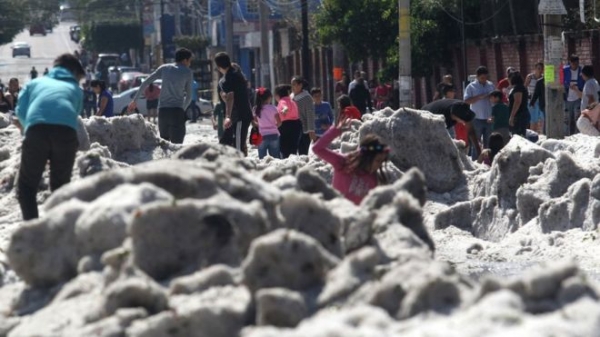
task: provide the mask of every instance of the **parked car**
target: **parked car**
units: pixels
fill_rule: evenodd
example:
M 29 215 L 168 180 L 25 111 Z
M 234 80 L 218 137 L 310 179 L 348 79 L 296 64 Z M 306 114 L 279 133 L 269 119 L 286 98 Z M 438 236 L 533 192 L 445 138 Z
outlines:
M 108 83 L 108 71 L 110 67 L 118 65 L 119 61 L 119 55 L 110 53 L 102 53 L 98 55 L 98 57 L 94 69 L 95 77 Z
M 31 49 L 30 45 L 26 42 L 16 42 L 11 46 L 12 52 L 12 57 L 14 58 L 17 56 L 26 56 L 30 58 L 31 56 Z
M 115 71 L 115 70 L 122 74 L 130 72 L 134 72 L 141 73 L 141 69 L 137 67 L 127 66 L 116 65 L 114 66 L 110 66 L 108 69 L 109 72 Z
M 148 76 L 148 75 L 140 72 L 134 71 L 131 71 L 127 72 L 121 73 L 120 82 L 119 80 L 118 86 L 119 92 L 122 92 L 129 89 L 133 87 L 139 86 L 141 83 L 137 85 L 134 85 L 135 79 L 141 76 L 145 76 L 144 78 Z
M 29 28 L 29 32 L 30 36 L 33 36 L 35 34 L 41 34 L 44 36 L 46 36 L 46 28 L 44 24 L 42 23 L 32 23 Z
M 71 40 L 77 43 L 78 43 L 81 38 L 81 29 L 79 25 L 73 25 L 75 26 L 70 26 L 70 30 L 69 33 Z
M 128 105 L 136 94 L 140 87 L 135 87 L 125 91 L 120 94 L 113 96 L 113 103 L 115 114 L 126 114 Z M 201 115 L 205 115 L 211 112 L 213 108 L 212 102 L 204 99 L 199 99 L 196 103 L 200 109 Z M 143 93 L 136 99 L 137 108 L 138 112 L 145 116 L 147 114 L 146 103 L 146 99 Z M 154 83 L 160 87 L 162 80 L 158 79 Z

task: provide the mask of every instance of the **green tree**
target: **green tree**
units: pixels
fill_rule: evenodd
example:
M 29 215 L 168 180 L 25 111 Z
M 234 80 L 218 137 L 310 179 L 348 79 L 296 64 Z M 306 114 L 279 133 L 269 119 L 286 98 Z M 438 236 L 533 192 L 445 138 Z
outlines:
M 360 61 L 367 57 L 387 59 L 388 66 L 380 75 L 388 79 L 398 77 L 398 0 L 324 0 L 320 11 L 317 15 L 318 31 L 323 44 L 336 41 L 342 44 L 351 61 Z M 413 0 L 411 4 L 411 43 L 412 73 L 414 77 L 430 76 L 436 66 L 452 66 L 452 47 L 461 42 L 460 19 L 456 13 L 460 13 L 458 0 Z M 464 0 L 466 20 L 474 22 L 481 20 L 481 5 L 479 0 Z M 481 31 L 470 26 L 466 33 L 469 39 L 481 37 Z
M 0 0 L 0 45 L 10 43 L 19 32 L 24 29 L 27 23 L 27 11 L 25 7 L 23 7 L 21 1 L 17 0 Z
M 378 58 L 386 57 L 390 47 L 396 44 L 398 32 L 398 0 L 324 0 L 321 9 L 317 14 L 317 23 L 318 31 L 323 43 L 330 43 L 337 40 L 343 46 L 349 58 L 353 61 L 360 61 L 367 57 Z

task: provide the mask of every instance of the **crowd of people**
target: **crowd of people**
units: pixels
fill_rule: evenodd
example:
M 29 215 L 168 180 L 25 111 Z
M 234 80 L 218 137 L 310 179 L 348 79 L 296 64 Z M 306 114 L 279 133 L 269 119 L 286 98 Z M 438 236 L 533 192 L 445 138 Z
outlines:
M 502 144 L 506 144 L 514 134 L 536 141 L 539 135 L 545 133 L 545 118 L 546 108 L 544 70 L 544 63 L 538 62 L 530 73 L 524 76 L 513 67 L 506 68 L 506 76 L 495 85 L 489 79 L 489 71 L 483 65 L 476 70 L 476 78 L 465 87 L 462 100 L 455 99 L 456 89 L 451 75 L 446 75 L 438 86 L 434 101 L 425 105 L 421 109 L 445 116 L 448 132 L 452 138 L 464 141 L 472 158 L 481 162 L 489 162 L 485 159 L 498 152 L 499 139 L 503 140 Z M 574 55 L 569 58 L 569 64 L 562 69 L 564 90 L 564 135 L 572 135 L 579 132 L 595 136 L 600 135 L 600 107 L 598 107 L 598 98 L 600 86 L 594 77 L 593 66 L 580 66 L 578 57 Z
M 353 119 L 360 119 L 375 107 L 379 109 L 393 105 L 394 88 L 376 81 L 366 84 L 364 72 L 355 72 L 353 82 L 340 81 L 336 85 L 336 108 L 323 99 L 322 89 L 315 87 L 311 88 L 305 79 L 296 75 L 287 83 L 276 86 L 272 92 L 268 87 L 249 90 L 248 81 L 239 66 L 225 53 L 218 53 L 213 59 L 220 76 L 218 87 L 219 104 L 215 107 L 212 120 L 221 144 L 233 147 L 248 155 L 248 137 L 256 147 L 259 157 L 287 158 L 292 155 L 307 155 L 310 150 L 334 167 L 333 186 L 351 201 L 359 203 L 373 187 L 388 181 L 384 168 L 390 149 L 375 135 L 364 135 L 356 151 L 343 155 L 328 148 L 331 142 L 349 128 Z M 63 54 L 55 60 L 54 67 L 46 75 L 35 79 L 22 89 L 17 79 L 10 79 L 7 90 L 0 90 L 0 111 L 16 110 L 16 123 L 25 135 L 18 181 L 18 197 L 25 220 L 37 217 L 35 192 L 47 161 L 51 168 L 50 184 L 52 191 L 69 181 L 77 147 L 76 130 L 77 118 L 80 114 L 110 117 L 114 115 L 112 98 L 104 80 L 89 80 L 90 95 L 79 86 L 87 73 L 75 55 Z M 517 135 L 531 139 L 544 132 L 545 99 L 544 92 L 543 63 L 538 63 L 530 74 L 524 76 L 509 66 L 505 77 L 495 85 L 490 81 L 488 69 L 482 66 L 477 69 L 475 79 L 465 87 L 462 99 L 457 99 L 452 76 L 446 75 L 438 86 L 438 97 L 421 109 L 443 116 L 449 136 L 464 141 L 472 159 L 489 165 L 513 135 Z M 141 85 L 128 107 L 129 112 L 135 111 L 137 98 L 143 93 L 148 99 L 149 118 L 157 119 L 160 137 L 174 143 L 183 143 L 186 131 L 186 108 L 193 99 L 194 83 L 190 66 L 193 55 L 188 49 L 176 50 L 174 63 L 164 64 L 153 72 Z M 563 70 L 565 90 L 565 131 L 599 136 L 600 106 L 598 99 L 600 88 L 591 66 L 579 67 L 578 58 L 574 56 Z M 159 77 L 162 81 L 161 88 L 153 84 Z M 247 137 L 252 126 L 252 136 Z M 62 113 L 50 113 L 58 109 Z

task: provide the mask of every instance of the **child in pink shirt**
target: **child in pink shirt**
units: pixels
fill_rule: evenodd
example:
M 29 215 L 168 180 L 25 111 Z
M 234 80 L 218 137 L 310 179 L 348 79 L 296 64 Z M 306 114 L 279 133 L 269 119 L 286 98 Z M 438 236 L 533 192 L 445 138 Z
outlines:
M 291 89 L 291 85 L 280 85 L 275 88 L 275 98 L 278 102 L 277 108 L 282 122 L 279 128 L 280 134 L 280 146 L 281 158 L 285 159 L 292 155 L 297 155 L 300 138 L 302 134 L 302 123 L 299 118 L 298 108 L 295 102 L 290 98 Z
M 389 147 L 381 142 L 376 135 L 367 135 L 361 142 L 359 148 L 355 152 L 345 155 L 339 153 L 328 148 L 332 141 L 341 135 L 344 129 L 348 128 L 351 122 L 349 118 L 344 118 L 339 122 L 337 126 L 332 126 L 313 146 L 313 152 L 318 156 L 332 165 L 334 169 L 332 186 L 350 200 L 356 204 L 360 204 L 369 191 L 379 185 L 387 183 L 387 177 L 383 169 L 383 164 L 387 160 L 389 152 Z
M 279 140 L 280 134 L 278 128 L 281 124 L 281 119 L 277 109 L 274 105 L 271 104 L 272 96 L 270 90 L 263 87 L 261 87 L 256 90 L 256 105 L 253 112 L 255 121 L 258 125 L 259 131 L 262 136 L 262 141 L 258 148 L 259 159 L 263 159 L 267 154 L 267 151 L 272 158 L 280 158 L 280 145 Z

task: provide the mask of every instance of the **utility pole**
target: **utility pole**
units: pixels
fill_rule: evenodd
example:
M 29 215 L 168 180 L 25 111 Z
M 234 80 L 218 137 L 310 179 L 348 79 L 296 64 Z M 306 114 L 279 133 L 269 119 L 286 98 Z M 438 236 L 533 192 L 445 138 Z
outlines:
M 306 81 L 310 82 L 310 70 L 311 62 L 310 58 L 309 41 L 308 16 L 308 0 L 301 0 L 302 26 L 302 50 L 301 54 L 302 62 L 302 75 Z
M 271 87 L 270 80 L 270 68 L 269 47 L 269 32 L 270 28 L 269 25 L 270 7 L 266 4 L 264 0 L 260 0 L 260 21 L 261 43 L 261 50 L 260 57 L 261 61 L 260 72 L 261 78 L 260 83 L 262 87 L 269 88 Z
M 561 37 L 561 30 L 562 24 L 561 15 L 566 15 L 567 13 L 562 0 L 541 0 L 538 9 L 539 14 L 544 16 L 544 26 L 543 30 L 544 40 L 544 59 L 545 69 L 544 73 L 546 102 L 546 133 L 549 138 L 564 138 L 564 133 L 563 98 L 564 88 L 559 79 L 562 71 L 561 66 L 561 61 L 564 50 Z
M 232 0 L 224 0 L 225 4 L 225 13 L 224 11 L 225 21 L 226 52 L 229 56 L 233 58 L 233 23 Z
M 165 44 L 164 40 L 165 36 L 164 37 L 165 21 L 165 0 L 161 0 L 160 3 L 161 16 L 160 17 L 160 29 L 161 27 L 160 34 L 160 40 L 161 46 L 162 62 L 166 64 L 165 49 Z
M 412 96 L 411 55 L 410 17 L 410 0 L 399 0 L 399 84 L 400 96 L 399 94 L 400 107 L 410 107 L 412 104 Z
M 462 84 L 461 88 L 464 94 L 466 87 L 468 84 L 468 72 L 467 55 L 466 48 L 467 50 L 466 37 L 466 29 L 465 31 L 466 21 L 464 7 L 464 0 L 461 0 L 461 29 L 462 49 L 463 77 L 461 83 Z

